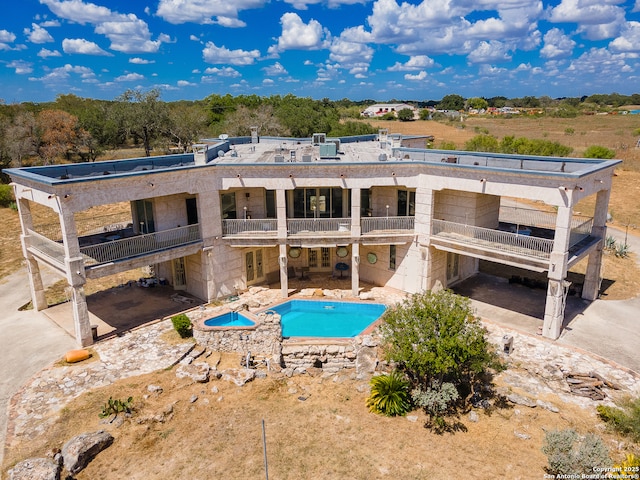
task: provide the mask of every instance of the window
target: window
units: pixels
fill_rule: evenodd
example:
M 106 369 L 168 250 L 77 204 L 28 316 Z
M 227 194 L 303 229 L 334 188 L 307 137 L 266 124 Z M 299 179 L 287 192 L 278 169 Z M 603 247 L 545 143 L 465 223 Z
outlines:
M 277 218 L 276 203 L 276 199 L 275 190 L 266 190 L 265 194 L 266 194 L 265 198 L 266 202 L 266 218 Z
M 197 203 L 196 198 L 186 198 L 187 224 L 189 225 L 193 225 L 198 223 L 198 218 Z
M 361 217 L 372 216 L 371 199 L 371 189 L 361 189 L 360 193 Z
M 400 216 L 415 216 L 415 191 L 402 190 L 398 190 L 397 215 Z
M 389 269 L 395 271 L 396 269 L 396 245 L 390 245 L 389 258 Z
M 287 210 L 291 216 L 291 200 L 293 203 L 293 218 L 341 218 L 343 215 L 343 189 L 339 188 L 296 188 L 290 195 L 292 196 L 287 195 Z
M 147 200 L 138 200 L 134 202 L 135 207 L 134 207 L 136 219 L 139 229 L 139 233 L 146 234 L 155 232 L 155 223 L 153 213 L 153 205 L 151 201 Z
M 231 193 L 225 193 L 221 194 L 221 215 L 223 219 L 237 219 L 235 191 Z

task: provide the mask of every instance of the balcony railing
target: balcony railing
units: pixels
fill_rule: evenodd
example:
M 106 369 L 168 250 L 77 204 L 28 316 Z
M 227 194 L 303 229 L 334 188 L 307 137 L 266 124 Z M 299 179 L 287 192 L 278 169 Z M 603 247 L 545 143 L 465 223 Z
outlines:
M 314 218 L 312 219 L 287 219 L 287 227 L 289 235 L 309 233 L 336 232 L 350 232 L 351 228 L 351 218 Z
M 59 264 L 60 267 L 64 269 L 65 261 L 65 252 L 63 244 L 52 240 L 43 235 L 31 230 L 28 230 L 28 247 L 38 252 Z
M 249 233 L 271 234 L 274 235 L 277 233 L 277 219 L 223 219 L 223 235 L 227 236 L 232 235 L 239 235 Z
M 390 217 L 365 217 L 361 218 L 361 228 L 362 234 L 365 234 L 373 232 L 396 231 L 413 231 L 415 226 L 415 217 L 411 216 L 394 216 Z
M 454 240 L 458 242 L 465 243 L 503 252 L 542 259 L 548 259 L 553 248 L 553 240 L 507 232 L 480 227 L 472 226 L 440 220 L 433 220 L 433 235 L 443 237 Z
M 80 248 L 87 266 L 117 261 L 187 245 L 201 240 L 199 224 L 188 225 L 188 226 L 120 239 Z

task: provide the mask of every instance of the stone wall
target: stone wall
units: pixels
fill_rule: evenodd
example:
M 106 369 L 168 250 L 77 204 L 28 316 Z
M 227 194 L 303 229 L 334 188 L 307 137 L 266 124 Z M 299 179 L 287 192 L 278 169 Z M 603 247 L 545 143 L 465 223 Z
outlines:
M 282 352 L 283 367 L 293 369 L 293 373 L 302 373 L 309 369 L 321 369 L 325 372 L 335 373 L 344 368 L 356 369 L 357 373 L 373 373 L 377 367 L 378 361 L 377 355 L 379 339 L 373 335 L 357 336 L 352 339 L 342 339 L 331 342 L 330 338 L 325 341 L 314 340 L 306 342 L 286 340 L 283 345 Z
M 251 353 L 254 361 L 267 360 L 278 365 L 282 364 L 282 332 L 279 314 L 261 314 L 256 316 L 256 325 L 252 327 L 232 327 L 228 328 L 220 327 L 205 327 L 201 321 L 191 321 L 194 325 L 193 334 L 195 339 L 200 345 L 205 346 L 214 351 L 223 352 L 233 352 L 243 354 Z

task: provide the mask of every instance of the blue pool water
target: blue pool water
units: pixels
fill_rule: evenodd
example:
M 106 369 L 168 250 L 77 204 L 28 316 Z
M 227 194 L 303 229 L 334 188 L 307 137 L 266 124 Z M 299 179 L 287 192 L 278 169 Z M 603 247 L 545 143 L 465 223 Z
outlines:
M 381 316 L 387 308 L 382 304 L 367 304 L 348 302 L 337 302 L 302 300 L 291 300 L 270 309 L 281 315 L 282 332 L 284 337 L 353 337 L 358 335 Z
M 237 312 L 230 312 L 205 320 L 204 323 L 205 326 L 214 327 L 231 327 L 254 326 L 255 324 L 253 321 L 245 317 Z

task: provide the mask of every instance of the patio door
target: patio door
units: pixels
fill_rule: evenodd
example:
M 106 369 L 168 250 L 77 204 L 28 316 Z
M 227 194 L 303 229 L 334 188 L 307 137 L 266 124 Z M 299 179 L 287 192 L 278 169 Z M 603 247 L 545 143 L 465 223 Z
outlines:
M 246 284 L 249 285 L 255 283 L 265 281 L 265 276 L 263 258 L 263 249 L 257 249 L 245 252 L 245 262 Z
M 186 277 L 186 271 L 184 257 L 174 259 L 172 262 L 173 278 L 173 286 L 175 290 L 186 290 L 187 286 Z
M 308 264 L 310 272 L 331 271 L 332 270 L 331 259 L 331 249 L 326 247 L 319 248 L 312 248 L 308 249 Z

